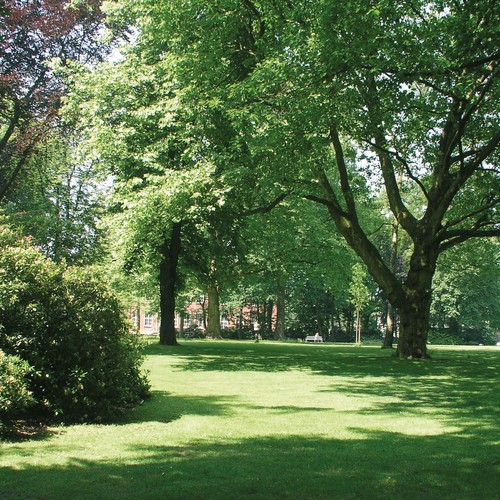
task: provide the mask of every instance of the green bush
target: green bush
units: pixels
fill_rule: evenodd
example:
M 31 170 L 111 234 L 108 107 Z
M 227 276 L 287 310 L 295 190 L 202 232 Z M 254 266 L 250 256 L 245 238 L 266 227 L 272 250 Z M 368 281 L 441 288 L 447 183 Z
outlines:
M 461 338 L 457 335 L 445 330 L 430 330 L 428 336 L 428 343 L 438 345 L 458 345 L 462 343 Z
M 120 304 L 111 292 L 89 270 L 57 265 L 43 256 L 26 238 L 13 241 L 12 231 L 0 226 L 0 326 L 0 347 L 8 354 L 19 356 L 34 368 L 28 375 L 37 410 L 65 421 L 83 421 L 109 418 L 125 407 L 136 404 L 147 396 L 149 387 L 145 375 L 141 372 L 142 358 L 139 338 L 131 332 Z
M 30 370 L 29 364 L 18 357 L 7 355 L 0 349 L 0 437 L 11 431 L 13 420 L 22 415 L 23 411 L 34 403 L 33 395 L 28 387 L 29 383 L 27 377 Z
M 496 335 L 492 332 L 485 329 L 480 330 L 472 329 L 464 329 L 460 332 L 456 332 L 444 329 L 436 330 L 438 329 L 430 329 L 428 337 L 428 344 L 445 345 L 476 345 L 480 344 L 487 345 L 495 345 L 496 341 Z

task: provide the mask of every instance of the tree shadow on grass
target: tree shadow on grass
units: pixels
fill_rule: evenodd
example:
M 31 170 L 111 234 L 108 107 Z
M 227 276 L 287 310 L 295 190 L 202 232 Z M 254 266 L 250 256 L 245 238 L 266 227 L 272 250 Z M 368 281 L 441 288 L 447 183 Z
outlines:
M 200 342 L 169 349 L 162 346 L 152 346 L 152 355 L 171 355 L 178 363 L 172 368 L 188 372 L 205 371 L 245 371 L 277 373 L 294 370 L 331 377 L 331 384 L 318 386 L 315 390 L 322 392 L 343 393 L 349 396 L 365 397 L 371 401 L 370 405 L 360 410 L 364 414 L 383 415 L 388 418 L 404 414 L 429 414 L 461 429 L 484 431 L 496 429 L 500 420 L 500 392 L 498 388 L 498 375 L 500 367 L 500 350 L 495 349 L 475 350 L 435 350 L 433 359 L 429 361 L 417 361 L 399 360 L 376 348 L 358 348 L 351 346 L 333 346 L 233 343 L 218 343 Z
M 451 435 L 426 437 L 371 431 L 350 439 L 324 439 L 314 436 L 262 437 L 220 442 L 206 441 L 193 441 L 177 446 L 161 444 L 147 446 L 131 445 L 129 458 L 93 461 L 74 458 L 63 464 L 44 467 L 5 468 L 0 471 L 0 498 L 5 499 L 30 498 L 115 499 L 149 498 L 192 499 L 251 498 L 261 499 L 280 498 L 292 499 L 296 498 L 445 499 L 470 498 L 497 499 L 498 455 L 489 441 L 476 441 L 472 447 L 467 438 Z
M 387 355 L 381 356 L 378 349 L 361 350 L 347 347 L 273 343 L 261 343 L 257 344 L 244 342 L 238 343 L 187 342 L 180 347 L 174 347 L 155 345 L 150 345 L 145 352 L 149 355 L 170 356 L 180 362 L 175 369 L 189 371 L 223 371 L 227 372 L 240 371 L 265 372 L 278 372 L 292 370 L 312 371 L 317 373 L 334 374 L 347 369 L 358 372 L 365 369 L 379 371 L 385 370 L 380 365 L 383 359 L 390 365 L 399 361 Z
M 237 403 L 234 396 L 229 397 L 221 396 L 184 396 L 176 395 L 163 391 L 152 391 L 151 396 L 141 405 L 130 410 L 119 419 L 113 422 L 113 425 L 125 425 L 133 423 L 154 422 L 169 423 L 179 419 L 184 415 L 213 416 L 229 416 L 233 414 L 232 406 Z

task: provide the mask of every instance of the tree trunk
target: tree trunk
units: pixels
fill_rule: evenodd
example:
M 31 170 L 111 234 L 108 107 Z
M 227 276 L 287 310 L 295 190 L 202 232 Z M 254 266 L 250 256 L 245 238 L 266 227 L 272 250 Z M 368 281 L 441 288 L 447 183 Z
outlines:
M 160 334 L 160 344 L 165 345 L 178 345 L 176 338 L 175 325 L 175 302 L 178 259 L 181 247 L 181 223 L 174 223 L 171 232 L 170 241 L 166 242 L 161 248 L 162 258 L 160 265 L 160 309 L 161 313 Z
M 182 338 L 184 337 L 184 311 L 181 311 L 179 314 L 179 337 Z
M 424 359 L 428 358 L 426 345 L 428 333 L 432 295 L 431 287 L 438 254 L 432 246 L 420 245 L 414 251 L 410 264 L 410 270 L 403 286 L 404 294 L 403 300 L 399 302 L 398 307 L 400 319 L 400 327 L 397 354 L 400 358 L 417 359 Z
M 242 333 L 244 326 L 243 307 L 241 307 L 239 311 L 238 318 L 238 340 L 242 340 Z
M 269 299 L 266 305 L 266 333 L 270 335 L 273 333 L 273 314 L 274 304 L 272 299 Z
M 395 334 L 395 312 L 394 308 L 390 302 L 387 302 L 387 312 L 385 333 L 384 340 L 382 347 L 384 349 L 393 349 L 393 342 Z
M 360 344 L 361 340 L 361 322 L 360 309 L 356 307 L 355 324 L 355 342 Z
M 424 359 L 428 358 L 427 349 L 426 345 L 428 332 L 430 300 L 429 304 L 421 305 L 417 303 L 410 304 L 409 307 L 400 309 L 400 333 L 398 341 L 397 354 L 400 358 L 415 359 Z
M 285 336 L 285 298 L 283 293 L 279 293 L 277 297 L 276 304 L 277 312 L 276 325 L 275 329 L 274 336 L 276 340 L 284 340 Z
M 315 306 L 315 310 L 317 326 L 317 333 L 321 336 L 323 337 L 324 335 L 323 317 L 323 313 L 322 309 L 318 303 Z
M 387 349 L 392 349 L 395 330 L 395 323 L 396 315 L 395 310 L 392 304 L 388 302 L 386 327 L 384 340 L 382 348 Z M 397 218 L 394 216 L 392 227 L 392 229 L 390 263 L 390 269 L 393 274 L 396 274 L 397 268 L 398 247 L 399 225 Z M 402 171 L 399 171 L 397 182 L 399 188 L 401 189 L 402 185 Z
M 210 337 L 215 339 L 219 339 L 223 336 L 221 335 L 220 318 L 220 304 L 219 291 L 217 285 L 212 284 L 207 287 L 208 303 L 208 318 L 206 331 L 206 335 Z

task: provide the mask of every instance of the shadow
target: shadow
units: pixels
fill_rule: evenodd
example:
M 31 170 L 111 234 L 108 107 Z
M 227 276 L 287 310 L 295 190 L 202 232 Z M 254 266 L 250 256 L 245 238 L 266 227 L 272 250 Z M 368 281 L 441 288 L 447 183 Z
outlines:
M 366 428 L 348 428 L 348 437 L 329 438 L 300 429 L 286 434 L 232 438 L 220 433 L 217 439 L 197 439 L 196 429 L 184 429 L 184 438 L 173 435 L 181 426 L 168 426 L 155 443 L 147 445 L 133 439 L 123 441 L 121 450 L 91 460 L 78 458 L 78 450 L 65 450 L 64 459 L 50 465 L 28 461 L 0 468 L 0 499 L 154 499 L 158 498 L 179 499 L 316 499 L 320 498 L 361 499 L 498 499 L 500 462 L 498 452 L 500 395 L 498 387 L 499 350 L 436 350 L 432 361 L 401 361 L 376 348 L 273 344 L 190 342 L 178 347 L 148 346 L 148 356 L 169 356 L 167 369 L 185 372 L 225 372 L 258 371 L 278 374 L 292 369 L 322 376 L 310 390 L 326 394 L 320 405 L 308 407 L 305 400 L 270 407 L 255 404 L 233 395 L 185 396 L 154 390 L 150 399 L 124 416 L 121 422 L 123 433 L 134 432 L 135 424 L 151 422 L 173 423 L 185 415 L 239 417 L 238 409 L 266 412 L 278 416 L 306 412 L 326 430 L 333 424 L 328 420 L 352 411 L 370 421 Z M 328 404 L 328 393 L 341 393 L 368 403 L 355 410 L 333 410 Z M 439 432 L 425 434 L 426 429 L 412 429 L 421 414 L 424 422 L 446 422 Z M 396 431 L 382 430 L 371 424 L 371 418 L 399 422 L 407 427 Z
M 0 497 L 5 500 L 22 498 L 123 499 L 166 498 L 171 499 L 221 499 L 225 498 L 280 499 L 314 499 L 318 498 L 363 499 L 457 499 L 480 498 L 484 500 L 498 498 L 498 462 L 494 461 L 495 451 L 491 443 L 479 442 L 472 448 L 466 437 L 458 440 L 456 436 L 411 437 L 393 433 L 375 432 L 365 435 L 360 432 L 358 438 L 345 440 L 295 436 L 250 438 L 230 442 L 192 441 L 182 446 L 171 446 L 160 443 L 149 447 L 134 446 L 130 451 L 134 458 L 127 460 L 90 460 L 70 459 L 66 464 L 46 467 L 3 468 L 0 472 Z
M 152 391 L 150 398 L 146 400 L 143 404 L 130 410 L 119 419 L 112 422 L 112 425 L 125 425 L 135 423 L 154 422 L 169 423 L 179 419 L 184 415 L 213 416 L 229 416 L 233 414 L 232 406 L 238 403 L 233 396 L 229 397 L 219 396 L 183 396 L 175 395 L 162 391 Z
M 231 371 L 276 372 L 292 370 L 307 371 L 329 375 L 333 375 L 346 369 L 365 375 L 365 371 L 370 369 L 381 372 L 385 370 L 380 364 L 393 365 L 400 361 L 385 354 L 380 356 L 381 350 L 376 348 L 357 349 L 350 346 L 345 346 L 272 343 L 225 342 L 188 342 L 179 347 L 151 345 L 146 349 L 146 354 L 151 356 L 168 356 L 182 362 L 177 365 L 176 369 L 187 371 Z
M 148 354 L 172 357 L 175 361 L 172 369 L 189 372 L 233 372 L 240 371 L 276 373 L 290 371 L 301 371 L 329 377 L 331 383 L 317 388 L 317 392 L 345 393 L 349 397 L 357 396 L 362 399 L 371 401 L 370 405 L 355 411 L 368 415 L 379 415 L 389 418 L 405 414 L 420 415 L 434 415 L 440 420 L 474 434 L 496 432 L 500 418 L 500 392 L 498 388 L 498 374 L 500 370 L 500 350 L 495 348 L 479 349 L 434 349 L 432 360 L 420 361 L 401 360 L 387 355 L 387 351 L 374 347 L 258 343 L 225 343 L 197 342 L 184 344 L 181 348 L 168 348 L 152 345 Z M 274 407 L 272 412 L 279 413 L 314 410 L 306 407 Z

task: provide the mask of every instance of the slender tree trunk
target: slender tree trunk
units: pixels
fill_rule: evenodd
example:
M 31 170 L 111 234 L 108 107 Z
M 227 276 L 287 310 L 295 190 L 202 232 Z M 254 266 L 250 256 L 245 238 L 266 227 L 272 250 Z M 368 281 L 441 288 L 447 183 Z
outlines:
M 285 299 L 284 294 L 280 292 L 277 297 L 276 304 L 277 312 L 276 325 L 275 329 L 274 336 L 276 340 L 284 340 L 285 336 Z
M 182 338 L 184 337 L 184 311 L 181 311 L 179 315 L 179 337 Z
M 239 310 L 238 315 L 238 320 L 237 328 L 238 336 L 238 340 L 242 340 L 243 335 L 242 335 L 244 324 L 243 312 L 243 308 L 242 306 Z
M 266 331 L 270 336 L 273 332 L 273 314 L 274 304 L 272 299 L 269 299 L 266 305 Z
M 360 344 L 361 340 L 361 322 L 360 309 L 356 307 L 355 324 L 355 342 Z
M 216 284 L 212 284 L 207 287 L 208 303 L 208 318 L 206 332 L 207 336 L 212 337 L 210 338 L 218 339 L 222 337 L 221 333 L 220 318 L 220 303 L 219 292 L 218 288 Z
M 200 303 L 202 309 L 202 313 L 203 327 L 206 332 L 207 329 L 207 309 L 205 303 L 206 305 L 206 298 L 207 297 L 203 296 L 203 301 L 201 302 Z
M 387 349 L 393 349 L 393 341 L 395 332 L 396 314 L 395 309 L 392 304 L 388 301 L 386 325 L 384 340 L 382 348 Z M 396 274 L 397 268 L 398 248 L 399 226 L 398 220 L 394 216 L 392 227 L 392 229 L 390 263 L 390 271 L 394 274 Z M 398 173 L 397 182 L 398 188 L 401 189 L 403 180 L 402 169 Z
M 178 259 L 181 247 L 181 223 L 174 223 L 171 232 L 170 240 L 161 247 L 162 259 L 160 266 L 160 309 L 161 313 L 160 336 L 160 344 L 165 345 L 178 345 L 176 338 L 175 325 L 175 302 Z
M 382 347 L 384 349 L 393 349 L 393 341 L 395 333 L 395 309 L 389 301 L 387 304 L 387 312 L 385 333 L 384 340 Z

